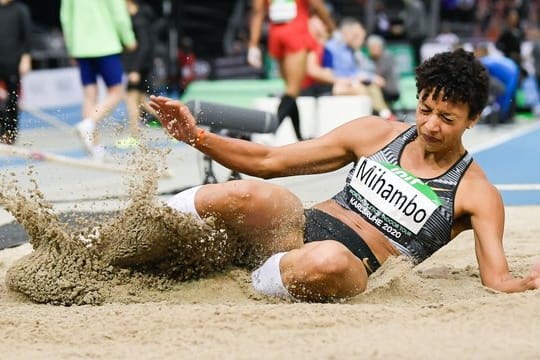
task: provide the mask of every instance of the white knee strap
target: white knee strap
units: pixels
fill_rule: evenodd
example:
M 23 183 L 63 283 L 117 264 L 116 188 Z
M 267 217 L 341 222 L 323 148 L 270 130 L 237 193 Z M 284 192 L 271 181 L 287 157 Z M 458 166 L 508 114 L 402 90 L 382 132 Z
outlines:
M 266 260 L 264 264 L 252 273 L 252 283 L 255 290 L 265 295 L 278 297 L 286 299 L 294 299 L 290 294 L 284 285 L 281 277 L 280 268 L 280 260 L 287 252 L 282 252 L 273 255 Z
M 197 212 L 195 205 L 195 198 L 196 192 L 200 189 L 202 185 L 200 185 L 185 190 L 175 195 L 166 202 L 168 206 L 183 213 L 191 214 L 195 218 L 202 221 L 202 219 Z

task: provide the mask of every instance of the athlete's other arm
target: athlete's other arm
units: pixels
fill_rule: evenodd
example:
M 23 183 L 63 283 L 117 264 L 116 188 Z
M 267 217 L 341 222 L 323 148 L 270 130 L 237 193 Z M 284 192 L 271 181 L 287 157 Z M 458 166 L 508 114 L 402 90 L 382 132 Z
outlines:
M 467 182 L 466 188 L 465 205 L 466 211 L 470 213 L 475 242 L 475 248 L 482 284 L 499 291 L 510 293 L 540 288 L 540 259 L 535 263 L 529 273 L 523 278 L 513 277 L 510 273 L 503 246 L 503 237 L 505 216 L 503 202 L 499 192 L 485 177 L 479 170 L 471 169 L 478 174 L 472 180 Z
M 376 117 L 367 117 L 349 122 L 318 138 L 278 147 L 271 147 L 243 140 L 221 136 L 202 129 L 196 125 L 195 120 L 187 107 L 178 101 L 163 97 L 151 96 L 150 106 L 157 112 L 164 128 L 175 138 L 191 145 L 226 167 L 246 174 L 263 178 L 308 174 L 322 173 L 335 170 L 357 160 L 359 155 L 374 151 L 379 142 L 388 139 L 393 130 L 391 124 Z

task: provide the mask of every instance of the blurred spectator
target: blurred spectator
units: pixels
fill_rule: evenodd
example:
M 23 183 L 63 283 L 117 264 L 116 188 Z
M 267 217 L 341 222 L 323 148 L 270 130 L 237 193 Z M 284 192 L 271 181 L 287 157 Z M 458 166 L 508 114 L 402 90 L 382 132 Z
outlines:
M 18 1 L 6 0 L 0 0 L 0 44 L 0 81 L 5 88 L 3 90 L 5 99 L 0 106 L 0 143 L 9 144 L 13 144 L 16 140 L 18 133 L 18 122 L 19 116 L 18 97 L 21 77 L 31 70 L 30 44 L 31 38 L 31 19 L 29 10 L 26 5 Z
M 401 18 L 393 13 L 397 13 L 397 11 L 391 11 L 387 6 L 384 0 L 377 0 L 374 5 L 374 24 L 372 32 L 374 34 L 380 35 L 387 40 L 402 40 L 404 36 L 403 31 L 403 23 Z
M 116 145 L 122 148 L 134 146 L 138 144 L 138 139 L 140 131 L 139 127 L 143 116 L 143 109 L 148 113 L 155 113 L 149 106 L 145 106 L 147 94 L 151 93 L 152 89 L 152 74 L 155 38 L 153 28 L 153 23 L 156 19 L 152 8 L 141 0 L 126 0 L 127 9 L 131 17 L 131 20 L 137 43 L 137 50 L 130 52 L 123 53 L 123 60 L 124 70 L 127 74 L 127 82 L 126 105 L 129 123 L 130 132 L 130 136 L 119 141 Z
M 193 42 L 191 38 L 187 37 L 183 37 L 181 40 L 179 49 L 178 50 L 178 65 L 180 69 L 180 87 L 182 92 L 186 89 L 189 84 L 196 79 L 196 57 L 193 51 Z
M 405 35 L 413 50 L 414 66 L 416 66 L 420 64 L 422 60 L 421 55 L 421 48 L 428 35 L 428 17 L 423 0 L 403 0 L 405 7 L 402 16 Z
M 537 32 L 533 40 L 532 45 L 532 49 L 531 53 L 535 75 L 537 93 L 540 88 L 540 32 Z M 540 104 L 536 103 L 534 109 L 535 115 L 540 115 Z
M 522 68 L 521 46 L 525 38 L 525 33 L 521 26 L 519 11 L 514 8 L 508 8 L 505 19 L 505 25 L 496 42 L 497 48 L 507 57 L 515 61 L 515 62 L 520 68 L 522 75 L 526 75 L 526 71 Z
M 349 78 L 345 77 L 337 77 L 332 68 L 323 66 L 323 59 L 331 56 L 325 46 L 329 38 L 329 33 L 319 17 L 311 15 L 309 23 L 310 31 L 317 41 L 317 46 L 315 50 L 311 50 L 308 55 L 306 76 L 302 84 L 302 95 L 315 97 L 327 95 L 366 95 L 367 91 L 364 85 L 359 83 L 359 81 L 354 77 Z
M 391 33 L 392 22 L 388 13 L 387 12 L 385 4 L 382 0 L 375 1 L 374 10 L 375 16 L 373 33 L 378 34 L 384 37 L 388 37 Z
M 515 109 L 515 98 L 516 92 L 519 82 L 519 68 L 513 60 L 505 56 L 499 55 L 493 55 L 489 54 L 489 50 L 486 44 L 478 44 L 475 48 L 475 55 L 486 68 L 490 76 L 490 87 L 491 95 L 500 110 L 496 123 L 507 123 L 513 121 L 513 117 Z
M 300 93 L 301 85 L 306 73 L 306 64 L 309 50 L 314 49 L 317 43 L 308 30 L 308 24 L 310 9 L 321 18 L 330 32 L 334 30 L 335 25 L 323 1 L 319 0 L 272 1 L 258 0 L 253 0 L 248 53 L 248 64 L 259 68 L 263 66 L 262 54 L 258 46 L 261 36 L 264 19 L 267 12 L 270 22 L 268 38 L 268 47 L 270 55 L 278 62 L 281 75 L 285 82 L 285 93 L 282 97 L 278 109 L 278 119 L 280 123 L 287 117 L 291 118 L 297 139 L 301 140 L 299 111 L 296 102 L 296 98 Z
M 477 5 L 477 0 L 441 0 L 441 17 L 445 20 L 456 22 L 461 22 L 465 23 L 474 21 L 474 16 Z
M 367 47 L 368 55 L 375 65 L 375 73 L 383 79 L 384 79 L 384 84 L 382 87 L 383 96 L 388 105 L 396 101 L 400 98 L 399 81 L 399 75 L 395 64 L 394 57 L 385 47 L 385 41 L 381 36 L 375 35 L 370 35 L 367 39 L 366 43 Z
M 309 24 L 309 28 L 310 32 L 317 42 L 315 49 L 309 50 L 307 61 L 306 75 L 301 86 L 302 89 L 301 94 L 304 96 L 312 96 L 317 97 L 319 96 L 335 94 L 333 89 L 335 83 L 339 80 L 334 75 L 332 69 L 323 67 L 322 64 L 325 51 L 325 45 L 329 38 L 329 34 L 324 24 L 319 17 L 314 15 L 310 17 Z
M 121 55 L 124 47 L 129 51 L 136 50 L 136 41 L 126 3 L 118 0 L 103 0 L 99 1 L 91 0 L 62 0 L 61 4 L 60 17 L 67 49 L 70 56 L 76 59 L 80 71 L 84 97 L 82 111 L 83 120 L 76 125 L 76 129 L 87 151 L 95 160 L 102 161 L 105 154 L 105 149 L 99 142 L 96 135 L 96 129 L 98 122 L 104 118 L 117 106 L 124 96 L 124 87 L 122 83 L 123 70 L 121 60 Z M 107 93 L 103 102 L 98 105 L 98 92 L 97 79 L 98 75 L 102 77 L 107 88 Z
M 332 69 L 334 77 L 348 79 L 350 83 L 347 89 L 349 91 L 355 91 L 358 95 L 365 94 L 369 95 L 372 101 L 373 109 L 382 117 L 388 119 L 393 119 L 394 117 L 383 97 L 382 88 L 385 84 L 385 80 L 380 76 L 375 73 L 375 66 L 372 62 L 367 62 L 360 52 L 365 39 L 366 33 L 360 22 L 353 18 L 344 18 L 340 23 L 339 31 L 335 33 L 333 37 L 326 44 L 327 51 L 323 60 L 323 67 L 327 67 Z M 341 90 L 340 94 L 345 95 Z
M 449 23 L 447 22 L 442 22 L 440 31 L 434 39 L 437 43 L 442 44 L 448 46 L 447 51 L 451 51 L 455 49 L 459 46 L 460 42 L 458 35 L 453 32 Z

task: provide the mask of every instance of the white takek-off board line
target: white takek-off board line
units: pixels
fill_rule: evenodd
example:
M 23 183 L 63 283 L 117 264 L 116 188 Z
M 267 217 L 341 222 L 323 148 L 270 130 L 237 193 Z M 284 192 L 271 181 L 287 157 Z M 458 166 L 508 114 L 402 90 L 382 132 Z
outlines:
M 540 184 L 496 184 L 495 186 L 501 191 L 540 191 Z

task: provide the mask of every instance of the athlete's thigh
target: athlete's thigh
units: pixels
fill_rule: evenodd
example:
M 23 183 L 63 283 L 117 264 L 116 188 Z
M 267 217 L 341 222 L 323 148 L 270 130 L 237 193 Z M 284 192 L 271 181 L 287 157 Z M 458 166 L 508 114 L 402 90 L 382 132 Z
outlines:
M 290 95 L 298 95 L 301 85 L 306 73 L 307 55 L 308 54 L 307 49 L 301 49 L 293 53 L 287 53 L 280 62 L 280 71 L 285 81 L 286 93 Z
M 305 220 L 303 204 L 299 198 L 287 189 L 281 186 L 258 180 L 239 180 L 216 184 L 204 185 L 196 194 L 196 208 L 201 216 L 214 216 L 225 227 L 241 238 L 249 243 L 258 245 L 264 253 L 269 253 L 288 250 L 302 246 L 303 242 L 303 232 Z

